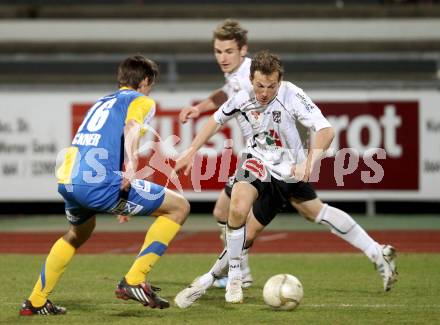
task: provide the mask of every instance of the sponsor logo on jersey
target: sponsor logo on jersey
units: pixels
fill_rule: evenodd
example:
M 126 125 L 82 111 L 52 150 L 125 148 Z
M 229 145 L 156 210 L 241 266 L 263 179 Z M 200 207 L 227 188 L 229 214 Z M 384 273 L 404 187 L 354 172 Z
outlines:
M 245 160 L 242 166 L 244 170 L 248 171 L 257 178 L 263 181 L 267 178 L 267 171 L 264 165 L 259 159 L 254 158 L 250 158 Z
M 263 132 L 264 136 L 266 136 L 266 144 L 270 146 L 281 147 L 282 147 L 282 144 L 280 138 L 278 134 L 275 130 L 271 129 L 270 128 L 269 132 Z
M 246 107 L 252 105 L 256 105 L 257 101 L 256 102 L 256 97 L 251 97 L 253 98 L 250 98 L 238 105 L 237 104 L 237 109 L 241 110 Z
M 310 112 L 316 108 L 315 104 L 305 97 L 305 95 L 301 93 L 297 93 L 296 96 L 301 102 L 307 111 Z
M 262 114 L 260 112 L 252 110 L 253 111 L 249 111 L 249 121 L 251 124 L 253 128 L 258 128 L 261 124 L 261 118 Z

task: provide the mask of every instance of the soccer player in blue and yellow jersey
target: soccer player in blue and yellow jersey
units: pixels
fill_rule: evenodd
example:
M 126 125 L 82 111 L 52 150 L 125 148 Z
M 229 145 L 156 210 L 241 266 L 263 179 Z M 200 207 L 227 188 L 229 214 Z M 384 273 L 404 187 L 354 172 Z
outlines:
M 158 74 L 158 69 L 155 63 L 141 56 L 133 56 L 124 60 L 120 65 L 118 71 L 118 81 L 120 89 L 114 93 L 99 99 L 89 110 L 65 154 L 63 162 L 57 171 L 58 191 L 64 197 L 66 214 L 70 227 L 66 234 L 55 242 L 42 268 L 40 275 L 30 296 L 23 304 L 20 310 L 20 315 L 66 314 L 66 308 L 52 304 L 48 298 L 78 248 L 87 241 L 95 228 L 96 213 L 109 213 L 125 215 L 150 215 L 157 218 L 148 230 L 139 254 L 130 269 L 117 286 L 115 293 L 118 298 L 135 300 L 153 308 L 169 308 L 169 303 L 157 295 L 146 280 L 147 275 L 152 267 L 164 253 L 171 240 L 175 237 L 189 212 L 189 203 L 182 196 L 159 185 L 135 177 L 138 166 L 138 145 L 146 125 L 155 113 L 155 103 L 148 95 Z M 126 172 L 121 172 L 124 163 Z

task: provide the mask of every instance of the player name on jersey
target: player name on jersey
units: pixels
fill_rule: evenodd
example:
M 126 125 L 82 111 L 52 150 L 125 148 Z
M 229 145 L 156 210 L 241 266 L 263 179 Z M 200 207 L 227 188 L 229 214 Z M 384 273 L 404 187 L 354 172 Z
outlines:
M 101 136 L 100 134 L 95 133 L 87 134 L 81 133 L 77 133 L 74 138 L 72 142 L 72 145 L 76 145 L 93 146 L 98 146 Z

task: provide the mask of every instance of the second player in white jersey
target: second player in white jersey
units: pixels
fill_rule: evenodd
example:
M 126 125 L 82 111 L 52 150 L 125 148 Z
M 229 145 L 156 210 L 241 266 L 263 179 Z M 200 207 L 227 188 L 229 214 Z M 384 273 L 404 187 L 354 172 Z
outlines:
M 240 92 L 243 92 L 249 95 L 252 91 L 252 85 L 249 78 L 250 72 L 251 58 L 244 58 L 241 64 L 238 69 L 230 73 L 225 73 L 225 84 L 221 89 L 227 96 L 229 100 Z M 250 139 L 252 133 L 250 127 L 245 125 L 240 125 L 241 131 L 246 141 Z
M 188 119 L 194 119 L 200 116 L 202 113 L 215 111 L 230 98 L 240 91 L 250 92 L 252 88 L 250 77 L 250 71 L 251 59 L 246 57 L 248 48 L 247 41 L 247 30 L 242 27 L 239 22 L 231 19 L 227 19 L 216 28 L 213 34 L 213 47 L 216 60 L 225 78 L 225 84 L 220 88 L 212 92 L 209 97 L 205 99 L 193 106 L 183 108 L 178 117 L 182 123 L 186 123 Z M 221 238 L 224 239 L 226 221 L 229 215 L 230 193 L 232 187 L 232 183 L 227 183 L 221 192 L 215 204 L 213 215 L 217 222 L 221 230 Z M 250 286 L 252 282 L 252 278 L 247 257 L 247 250 L 245 250 L 242 257 L 243 281 L 243 286 Z M 251 129 L 243 131 L 244 140 L 246 141 L 251 135 Z M 225 285 L 224 279 L 220 279 L 214 284 L 220 287 Z
M 230 98 L 242 90 L 249 92 L 252 90 L 252 87 L 249 76 L 250 76 L 250 71 L 251 59 L 246 57 L 243 60 L 238 69 L 234 71 L 229 73 L 227 72 L 224 74 L 225 78 L 225 85 L 220 89 L 226 94 L 228 98 Z

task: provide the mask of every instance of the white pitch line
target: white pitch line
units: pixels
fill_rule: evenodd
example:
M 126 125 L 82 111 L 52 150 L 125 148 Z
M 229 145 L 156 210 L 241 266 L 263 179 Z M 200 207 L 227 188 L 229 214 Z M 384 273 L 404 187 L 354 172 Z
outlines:
M 342 308 L 340 309 L 349 308 L 370 308 L 374 309 L 389 308 L 423 308 L 440 309 L 440 305 L 415 305 L 411 304 L 407 305 L 403 304 L 300 304 L 299 308 L 308 308 L 312 309 L 321 308 Z M 263 302 L 260 304 L 250 303 L 246 303 L 242 304 L 250 307 L 260 308 L 263 306 L 265 306 Z
M 402 307 L 409 308 L 414 308 L 412 307 L 421 308 L 440 308 L 440 305 L 416 305 L 410 304 L 412 305 L 398 304 L 306 304 L 304 305 L 300 305 L 301 307 L 306 308 L 378 308 L 404 308 Z
M 440 305 L 421 305 L 407 304 L 409 305 L 401 304 L 300 304 L 299 308 L 303 309 L 304 308 L 372 308 L 376 309 L 385 308 L 425 308 L 440 309 Z M 261 304 L 251 303 L 245 303 L 239 305 L 244 307 L 244 306 L 253 308 L 253 307 L 257 308 L 266 307 L 270 308 L 263 303 L 265 302 L 261 302 Z M 116 302 L 114 303 L 99 303 L 100 306 L 125 306 L 124 302 Z M 0 302 L 2 306 L 20 306 L 20 303 L 14 302 Z M 193 309 L 200 308 L 194 305 Z M 219 300 L 219 303 L 224 302 L 223 300 Z M 198 301 L 203 303 L 203 300 Z

